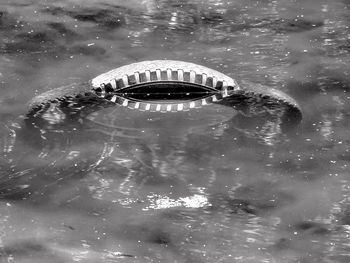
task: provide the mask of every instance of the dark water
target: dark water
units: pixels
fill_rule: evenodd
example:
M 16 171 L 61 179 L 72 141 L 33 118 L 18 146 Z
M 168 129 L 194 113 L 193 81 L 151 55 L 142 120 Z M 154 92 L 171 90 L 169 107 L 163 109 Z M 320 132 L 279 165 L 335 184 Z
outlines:
M 350 3 L 345 0 L 272 1 L 171 0 L 117 1 L 80 0 L 60 1 L 2 1 L 0 5 L 0 81 L 1 85 L 0 110 L 0 248 L 1 262 L 300 262 L 350 262 L 350 256 L 350 105 L 350 54 Z M 303 109 L 303 122 L 294 130 L 282 130 L 277 122 L 267 121 L 257 130 L 258 118 L 249 120 L 221 106 L 177 115 L 156 115 L 125 111 L 120 108 L 108 108 L 87 117 L 81 122 L 66 120 L 60 124 L 64 114 L 46 113 L 44 126 L 27 125 L 24 117 L 27 110 L 26 103 L 37 94 L 64 85 L 85 81 L 113 68 L 134 62 L 154 59 L 173 59 L 193 62 L 216 69 L 234 78 L 242 85 L 248 82 L 258 83 L 282 90 L 295 98 Z

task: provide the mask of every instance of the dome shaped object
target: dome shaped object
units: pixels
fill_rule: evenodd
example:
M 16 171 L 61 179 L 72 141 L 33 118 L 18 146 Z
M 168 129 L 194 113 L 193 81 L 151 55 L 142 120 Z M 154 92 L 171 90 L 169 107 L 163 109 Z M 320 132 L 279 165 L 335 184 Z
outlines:
M 65 113 L 89 114 L 107 105 L 116 104 L 133 110 L 166 113 L 185 111 L 206 107 L 211 104 L 218 104 L 249 112 L 264 109 L 284 108 L 281 116 L 282 122 L 295 125 L 299 123 L 302 117 L 300 108 L 293 98 L 278 90 L 251 83 L 245 83 L 244 87 L 239 86 L 235 80 L 224 74 L 212 69 L 192 63 L 172 60 L 156 60 L 135 63 L 120 67 L 100 75 L 85 83 L 74 84 L 49 91 L 35 97 L 29 104 L 29 116 L 38 116 L 48 112 L 53 105 L 58 106 Z

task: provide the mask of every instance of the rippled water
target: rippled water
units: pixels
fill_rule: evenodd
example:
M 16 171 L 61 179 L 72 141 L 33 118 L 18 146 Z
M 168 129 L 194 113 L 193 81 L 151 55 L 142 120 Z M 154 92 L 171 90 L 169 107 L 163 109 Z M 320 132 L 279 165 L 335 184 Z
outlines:
M 350 54 L 350 3 L 346 0 L 284 0 L 238 1 L 160 0 L 129 1 L 75 0 L 47 1 L 2 0 L 0 4 L 0 82 L 2 93 L 0 99 L 0 262 L 292 262 L 350 262 L 350 142 L 349 138 L 350 120 Z M 173 59 L 193 62 L 216 69 L 234 78 L 242 85 L 253 82 L 279 89 L 294 97 L 303 108 L 303 121 L 297 128 L 284 130 L 273 120 L 266 121 L 261 129 L 257 129 L 258 118 L 249 118 L 219 106 L 208 109 L 173 115 L 137 113 L 119 108 L 107 108 L 88 116 L 81 122 L 69 119 L 60 124 L 64 114 L 46 114 L 45 125 L 39 120 L 33 124 L 25 118 L 28 101 L 37 94 L 61 86 L 85 81 L 113 68 L 134 62 L 155 59 Z

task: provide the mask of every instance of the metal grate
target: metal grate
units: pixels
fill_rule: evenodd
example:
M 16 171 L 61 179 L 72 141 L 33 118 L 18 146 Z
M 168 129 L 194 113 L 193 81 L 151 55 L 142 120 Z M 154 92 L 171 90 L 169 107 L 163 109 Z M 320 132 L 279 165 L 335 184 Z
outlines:
M 226 80 L 219 79 L 215 76 L 209 76 L 204 73 L 197 73 L 193 70 L 185 71 L 182 69 L 171 69 L 169 68 L 165 70 L 157 69 L 153 71 L 147 70 L 143 72 L 135 72 L 129 75 L 125 74 L 120 78 L 112 78 L 109 82 L 100 84 L 100 87 L 94 89 L 96 94 L 101 97 L 117 104 L 133 109 L 137 109 L 143 111 L 148 111 L 171 112 L 184 111 L 210 104 L 213 102 L 217 102 L 230 95 L 235 88 L 234 86 L 229 86 Z M 166 92 L 171 96 L 171 100 L 166 98 L 158 99 L 163 92 L 166 86 Z M 135 92 L 138 88 L 142 89 L 145 96 L 143 100 L 140 92 Z M 186 94 L 191 94 L 191 100 L 184 99 Z M 197 92 L 192 92 L 195 87 Z M 132 94 L 138 94 L 137 98 Z M 147 96 L 156 99 L 147 98 Z

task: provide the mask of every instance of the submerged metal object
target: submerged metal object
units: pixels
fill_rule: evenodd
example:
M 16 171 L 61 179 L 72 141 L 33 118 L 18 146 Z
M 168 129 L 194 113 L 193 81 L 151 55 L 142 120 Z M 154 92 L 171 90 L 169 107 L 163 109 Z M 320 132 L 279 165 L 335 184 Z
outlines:
M 173 171 L 177 175 L 180 164 L 186 166 L 186 157 L 194 154 L 215 154 L 215 144 L 222 155 L 233 138 L 239 138 L 243 133 L 244 139 L 238 143 L 258 142 L 267 145 L 276 145 L 301 121 L 301 109 L 294 100 L 282 92 L 252 83 L 244 83 L 241 87 L 231 78 L 217 71 L 190 63 L 175 61 L 147 61 L 133 64 L 116 69 L 101 75 L 88 82 L 75 84 L 54 89 L 35 97 L 30 103 L 30 109 L 22 123 L 13 126 L 12 137 L 7 148 L 6 160 L 11 170 L 5 172 L 9 183 L 0 189 L 0 196 L 8 198 L 23 198 L 35 192 L 42 197 L 42 181 L 47 182 L 46 189 L 65 176 L 79 177 L 102 167 L 109 167 L 123 174 L 126 168 L 128 172 L 124 183 L 119 184 L 121 188 L 130 189 L 126 186 L 128 181 L 148 180 L 148 176 Z M 13 176 L 12 166 L 28 172 L 23 176 L 22 172 Z M 18 190 L 18 185 L 26 187 Z
M 300 122 L 302 116 L 300 107 L 291 97 L 280 91 L 252 83 L 241 88 L 235 80 L 224 74 L 212 69 L 192 63 L 172 60 L 156 60 L 135 63 L 120 67 L 100 75 L 88 82 L 58 88 L 44 93 L 34 98 L 30 103 L 29 116 L 37 116 L 48 112 L 53 105 L 60 108 L 63 112 L 71 114 L 89 114 L 107 105 L 115 104 L 135 110 L 155 112 L 171 112 L 188 111 L 192 109 L 199 108 L 212 104 L 218 104 L 231 107 L 248 113 L 259 111 L 263 109 L 268 111 L 283 107 L 283 112 L 280 117 L 282 122 L 294 125 Z

